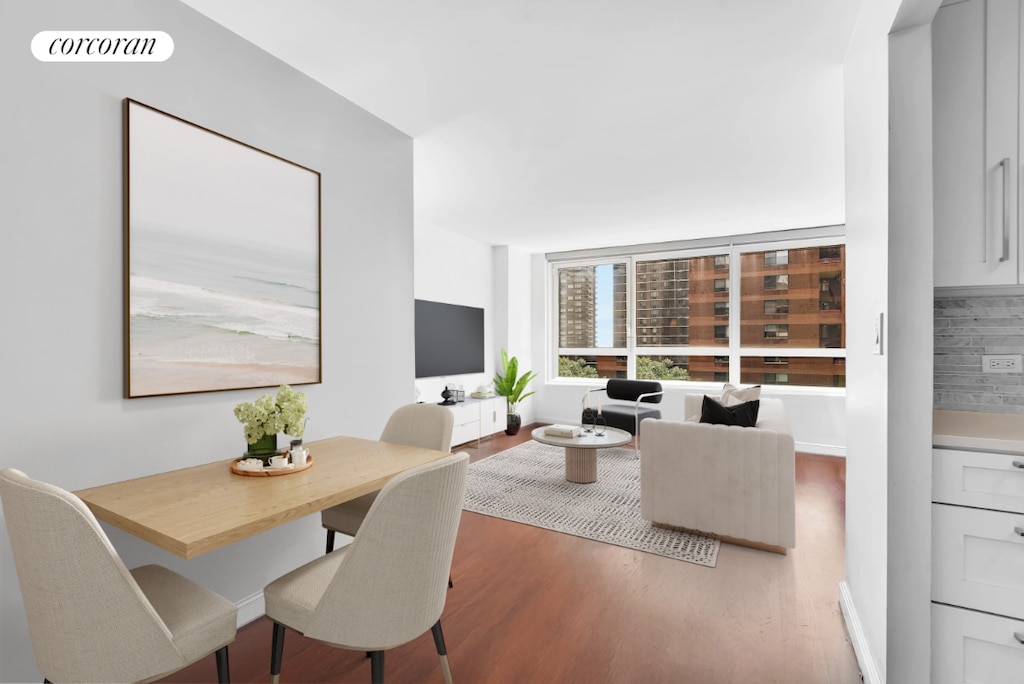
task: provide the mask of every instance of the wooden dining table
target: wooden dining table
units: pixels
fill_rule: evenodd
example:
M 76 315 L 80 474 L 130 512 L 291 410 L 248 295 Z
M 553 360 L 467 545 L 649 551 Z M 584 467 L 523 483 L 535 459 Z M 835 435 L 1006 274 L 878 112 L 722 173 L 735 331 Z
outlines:
M 187 560 L 275 527 L 380 489 L 394 476 L 406 470 L 445 457 L 445 452 L 384 442 L 342 436 L 306 443 L 313 465 L 300 471 L 270 476 L 247 476 L 233 473 L 229 459 L 104 485 L 74 492 L 98 518 Z

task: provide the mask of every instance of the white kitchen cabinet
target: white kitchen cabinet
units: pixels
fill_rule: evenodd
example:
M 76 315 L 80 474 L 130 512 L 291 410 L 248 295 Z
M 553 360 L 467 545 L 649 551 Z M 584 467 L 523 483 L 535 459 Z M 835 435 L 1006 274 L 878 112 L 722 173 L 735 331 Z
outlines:
M 933 547 L 932 600 L 1024 620 L 1024 514 L 1013 513 L 939 504 L 932 504 Z
M 997 684 L 1020 684 L 1024 679 L 1024 621 L 938 604 L 932 604 L 932 624 L 933 644 L 931 662 L 931 684 L 959 684 L 974 683 Z
M 933 450 L 932 489 L 932 683 L 989 682 L 1024 682 L 1024 458 L 1023 454 L 937 448 Z
M 1007 453 L 978 452 L 953 449 L 934 449 L 933 454 L 933 502 L 1020 513 L 1024 513 L 1024 456 Z
M 934 280 L 937 287 L 1013 285 L 1020 283 L 1020 231 L 1018 174 L 1021 164 L 1021 146 L 1018 131 L 1021 109 L 1020 64 L 1021 0 L 969 0 L 944 4 L 937 13 L 932 26 L 933 86 Z

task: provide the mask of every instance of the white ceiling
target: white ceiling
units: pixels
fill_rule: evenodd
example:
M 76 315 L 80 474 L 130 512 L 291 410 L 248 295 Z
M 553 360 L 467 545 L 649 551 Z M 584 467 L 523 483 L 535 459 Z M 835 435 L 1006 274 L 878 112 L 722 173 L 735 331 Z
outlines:
M 541 251 L 650 242 L 840 223 L 844 222 L 842 62 L 862 0 L 365 0 L 184 0 L 189 5 L 415 138 L 415 226 L 464 234 L 481 241 Z

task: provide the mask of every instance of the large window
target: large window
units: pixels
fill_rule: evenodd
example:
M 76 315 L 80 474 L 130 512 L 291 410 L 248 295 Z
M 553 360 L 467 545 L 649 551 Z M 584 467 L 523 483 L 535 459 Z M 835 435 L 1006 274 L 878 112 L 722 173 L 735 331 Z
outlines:
M 683 381 L 732 382 L 845 388 L 845 246 L 827 239 L 726 246 L 659 253 L 625 253 L 598 261 L 551 261 L 555 293 L 558 377 L 612 377 Z

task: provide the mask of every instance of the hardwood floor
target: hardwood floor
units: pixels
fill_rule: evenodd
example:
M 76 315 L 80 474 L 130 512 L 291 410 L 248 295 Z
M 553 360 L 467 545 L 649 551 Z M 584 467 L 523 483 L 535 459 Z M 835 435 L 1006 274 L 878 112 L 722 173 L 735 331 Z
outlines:
M 786 556 L 723 543 L 716 568 L 707 568 L 464 511 L 452 569 L 453 581 L 442 620 L 454 680 L 457 684 L 591 683 L 720 683 L 853 684 L 862 681 L 837 602 L 844 566 L 845 460 L 799 453 L 797 459 L 797 547 Z M 370 663 L 364 654 L 322 646 L 288 630 L 281 682 L 370 682 Z M 262 618 L 242 628 L 230 650 L 232 682 L 266 682 L 269 676 L 271 622 Z M 396 684 L 444 681 L 429 631 L 413 642 L 385 653 L 385 680 Z M 515 438 L 499 434 L 468 450 L 473 462 L 528 440 L 532 426 L 524 426 Z M 213 656 L 164 680 L 168 682 L 216 682 Z

